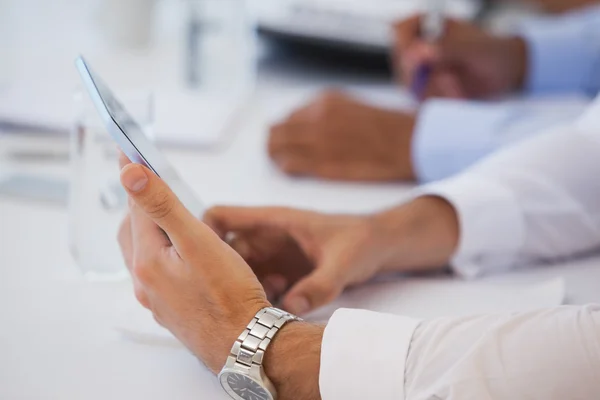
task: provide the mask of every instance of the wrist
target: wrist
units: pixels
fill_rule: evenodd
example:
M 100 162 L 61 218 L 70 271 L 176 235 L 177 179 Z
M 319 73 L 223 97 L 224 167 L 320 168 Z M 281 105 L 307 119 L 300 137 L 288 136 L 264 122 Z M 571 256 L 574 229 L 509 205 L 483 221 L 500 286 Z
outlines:
M 522 89 L 526 84 L 528 73 L 528 48 L 527 43 L 522 37 L 510 37 L 501 39 L 506 51 L 504 53 L 505 60 L 509 63 L 507 70 L 510 74 L 509 79 L 509 87 L 510 91 L 517 91 Z
M 452 205 L 442 198 L 430 196 L 423 196 L 399 207 L 372 216 L 373 231 L 382 259 L 379 272 L 393 272 L 424 271 L 440 269 L 446 266 L 458 247 L 459 235 L 459 223 L 457 214 Z
M 228 321 L 225 330 L 216 336 L 208 349 L 200 350 L 199 349 L 208 345 L 205 343 L 198 343 L 198 345 L 193 351 L 198 357 L 204 361 L 207 366 L 213 373 L 218 374 L 226 364 L 228 358 L 231 354 L 233 345 L 241 334 L 244 332 L 247 326 L 258 312 L 264 308 L 273 306 L 266 300 L 246 302 L 242 306 L 240 303 L 240 308 L 228 315 L 221 316 L 221 321 Z M 208 353 L 216 356 L 206 359 L 204 359 L 199 355 Z M 214 332 L 219 332 L 215 329 Z
M 321 346 L 324 331 L 324 327 L 302 322 L 292 322 L 285 325 L 274 338 L 266 353 L 263 365 L 266 373 L 276 389 L 280 400 L 292 399 L 297 400 L 313 400 L 320 399 L 319 382 Z
M 416 174 L 412 162 L 412 144 L 416 123 L 416 115 L 403 112 L 399 112 L 384 110 L 380 110 L 380 117 L 376 119 L 380 125 L 376 128 L 380 132 L 384 132 L 386 139 L 384 142 L 386 145 L 384 154 L 382 158 L 388 160 L 387 165 L 390 165 L 389 177 L 395 180 L 412 181 L 416 180 Z

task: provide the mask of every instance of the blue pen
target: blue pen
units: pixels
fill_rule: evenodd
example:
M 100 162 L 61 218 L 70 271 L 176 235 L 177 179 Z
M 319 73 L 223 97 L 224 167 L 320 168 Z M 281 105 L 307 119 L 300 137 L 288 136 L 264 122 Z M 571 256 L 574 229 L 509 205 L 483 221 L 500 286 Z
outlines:
M 430 43 L 435 43 L 442 37 L 444 30 L 444 24 L 445 4 L 444 0 L 428 0 L 428 9 L 421 21 L 421 35 L 423 39 Z M 426 89 L 432 69 L 430 65 L 422 65 L 416 72 L 412 89 L 414 95 L 421 99 L 424 97 Z

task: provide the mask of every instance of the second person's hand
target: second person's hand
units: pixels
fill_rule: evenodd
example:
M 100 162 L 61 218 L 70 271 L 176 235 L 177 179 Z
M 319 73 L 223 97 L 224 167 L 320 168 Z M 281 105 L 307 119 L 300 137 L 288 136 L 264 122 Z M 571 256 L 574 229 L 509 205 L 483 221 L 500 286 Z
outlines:
M 457 245 L 458 237 L 458 221 L 453 207 L 444 200 L 432 197 L 424 197 L 386 212 L 369 216 L 329 215 L 314 212 L 274 207 L 252 208 L 219 207 L 209 210 L 205 215 L 205 222 L 230 244 L 250 265 L 263 285 L 268 296 L 273 300 L 281 297 L 283 307 L 292 313 L 303 314 L 332 301 L 347 287 L 366 282 L 379 273 L 417 271 L 438 269 L 446 265 Z
M 525 41 L 518 37 L 502 37 L 491 34 L 472 24 L 449 19 L 445 21 L 444 34 L 436 43 L 428 43 L 421 38 L 421 16 L 417 16 L 396 24 L 395 31 L 394 57 L 397 75 L 404 86 L 413 87 L 419 69 L 428 66 L 431 70 L 424 93 L 417 93 L 422 99 L 433 97 L 456 98 L 472 98 L 476 99 L 493 97 L 519 90 L 524 84 L 527 72 L 527 47 Z
M 279 168 L 290 175 L 307 176 L 337 180 L 356 181 L 414 180 L 415 173 L 412 166 L 411 145 L 416 117 L 412 114 L 376 108 L 362 103 L 340 92 L 326 92 L 308 105 L 296 111 L 285 120 L 271 128 L 268 150 L 271 158 Z

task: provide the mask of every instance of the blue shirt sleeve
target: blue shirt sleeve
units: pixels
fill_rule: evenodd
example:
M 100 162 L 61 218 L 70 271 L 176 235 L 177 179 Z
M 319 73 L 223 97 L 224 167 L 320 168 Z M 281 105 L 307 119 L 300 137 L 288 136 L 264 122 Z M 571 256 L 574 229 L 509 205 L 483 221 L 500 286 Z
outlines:
M 529 52 L 529 72 L 526 84 L 526 90 L 533 94 L 553 92 L 578 92 L 593 96 L 600 90 L 600 7 L 596 6 L 558 17 L 530 20 L 522 27 L 521 34 L 528 44 Z
M 565 99 L 548 99 L 543 101 L 517 100 L 495 103 L 439 99 L 427 101 L 420 110 L 412 142 L 412 161 L 419 182 L 426 183 L 448 178 L 464 170 L 488 155 L 505 146 L 543 132 L 548 129 L 574 120 L 584 111 L 589 102 L 585 97 L 573 98 Z

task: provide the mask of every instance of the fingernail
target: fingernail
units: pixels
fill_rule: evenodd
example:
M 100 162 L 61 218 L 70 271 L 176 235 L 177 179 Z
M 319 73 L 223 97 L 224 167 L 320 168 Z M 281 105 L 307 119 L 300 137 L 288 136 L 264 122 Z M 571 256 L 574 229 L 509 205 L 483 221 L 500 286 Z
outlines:
M 132 165 L 134 166 L 127 167 L 122 171 L 121 178 L 123 185 L 128 189 L 133 192 L 138 192 L 142 190 L 148 182 L 148 178 L 143 168 L 139 165 Z
M 235 243 L 235 244 L 234 248 L 243 259 L 247 260 L 251 257 L 252 253 L 252 249 L 249 244 L 245 241 L 244 240 L 240 240 Z
M 290 312 L 294 314 L 300 315 L 305 313 L 309 311 L 310 309 L 310 304 L 306 298 L 302 297 L 299 297 L 292 299 L 289 301 L 289 305 L 288 307 Z

